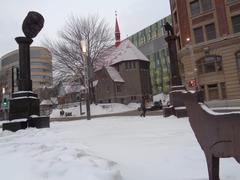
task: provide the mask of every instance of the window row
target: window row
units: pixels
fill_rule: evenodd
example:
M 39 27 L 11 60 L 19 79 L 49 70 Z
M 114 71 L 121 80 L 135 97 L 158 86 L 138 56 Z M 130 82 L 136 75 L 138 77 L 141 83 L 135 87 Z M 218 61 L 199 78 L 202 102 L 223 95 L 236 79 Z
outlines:
M 165 33 L 164 27 L 163 27 L 166 22 L 170 22 L 172 21 L 171 16 L 169 16 L 149 26 L 137 33 L 130 37 L 129 38 L 129 39 L 135 46 L 140 47 L 149 42 L 153 40 L 161 37 L 165 35 L 166 31 Z
M 215 25 L 216 24 L 213 23 L 203 26 L 198 27 L 193 29 L 195 39 L 195 43 L 200 43 L 205 41 L 206 38 L 207 42 L 209 40 L 216 39 L 216 32 Z M 205 31 L 205 35 L 204 37 L 204 33 Z
M 225 99 L 227 98 L 226 89 L 226 87 L 225 82 L 219 82 L 221 83 L 209 84 L 200 86 L 201 89 L 204 93 L 205 91 L 204 95 L 204 99 L 207 100 Z
M 197 61 L 197 65 L 198 73 L 201 74 L 207 73 L 216 72 L 222 71 L 223 67 L 222 69 L 222 57 L 220 56 L 206 56 L 201 59 Z
M 191 14 L 192 16 L 196 16 L 200 14 L 202 12 L 204 12 L 212 9 L 212 0 L 195 0 L 191 2 L 190 1 L 190 6 Z
M 39 66 L 43 66 L 50 67 L 52 66 L 50 62 L 49 63 L 47 62 L 39 62 L 31 61 L 31 65 Z
M 212 55 L 208 55 L 198 60 L 196 63 L 199 75 L 200 74 L 202 74 L 215 72 L 219 72 L 223 70 L 222 59 L 222 57 L 220 56 Z M 239 51 L 235 54 L 236 62 L 236 66 L 239 73 L 240 73 L 240 51 Z
M 41 69 L 35 68 L 31 68 L 31 72 L 51 72 L 51 70 L 47 69 Z
M 136 67 L 136 62 L 134 61 L 128 61 L 126 62 L 125 63 L 125 69 L 135 69 Z
M 232 20 L 233 33 L 237 33 L 240 32 L 240 15 L 236 15 L 238 16 L 234 16 L 231 18 Z
M 195 43 L 199 43 L 210 40 L 215 39 L 216 39 L 216 31 L 215 24 L 213 23 L 209 24 L 206 24 L 208 25 L 198 27 L 193 29 L 194 36 L 195 40 Z M 238 16 L 234 16 L 231 18 L 232 22 L 233 33 L 239 33 L 240 31 L 240 15 L 236 15 Z
M 34 79 L 41 79 L 50 80 L 51 82 L 52 78 L 52 77 L 41 75 L 32 75 L 30 76 Z

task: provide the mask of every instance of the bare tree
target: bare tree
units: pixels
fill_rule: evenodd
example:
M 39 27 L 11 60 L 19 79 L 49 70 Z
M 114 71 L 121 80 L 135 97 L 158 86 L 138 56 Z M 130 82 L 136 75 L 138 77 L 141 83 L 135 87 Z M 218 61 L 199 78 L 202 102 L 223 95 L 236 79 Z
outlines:
M 74 82 L 79 81 L 83 82 L 84 74 L 84 69 L 83 54 L 81 48 L 80 41 L 84 39 L 87 43 L 87 50 L 88 64 L 92 73 L 97 67 L 97 64 L 102 60 L 105 53 L 103 52 L 113 43 L 113 34 L 112 30 L 106 22 L 102 19 L 100 19 L 96 16 L 90 16 L 86 18 L 82 18 L 71 16 L 67 21 L 65 27 L 59 32 L 59 36 L 57 40 L 53 41 L 46 39 L 44 45 L 50 50 L 52 54 L 54 59 L 53 64 L 54 77 L 56 81 Z M 91 72 L 90 75 L 91 78 Z

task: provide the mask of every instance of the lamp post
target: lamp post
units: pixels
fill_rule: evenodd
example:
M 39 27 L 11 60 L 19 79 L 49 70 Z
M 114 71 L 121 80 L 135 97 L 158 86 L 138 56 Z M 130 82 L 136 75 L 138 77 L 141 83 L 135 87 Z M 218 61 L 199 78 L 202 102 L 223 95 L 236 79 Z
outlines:
M 196 64 L 195 57 L 193 49 L 192 43 L 190 38 L 188 38 L 185 40 L 189 43 L 188 44 L 187 46 L 190 52 L 191 60 L 192 60 L 193 70 L 193 74 L 195 82 L 195 90 L 198 90 L 198 86 L 197 75 L 197 69 Z
M 85 40 L 81 40 L 81 46 L 83 55 L 84 69 L 84 74 L 85 90 L 85 96 L 86 108 L 87 116 L 87 120 L 90 120 L 91 119 L 90 108 L 89 93 L 89 85 L 88 70 L 87 55 L 87 45 Z

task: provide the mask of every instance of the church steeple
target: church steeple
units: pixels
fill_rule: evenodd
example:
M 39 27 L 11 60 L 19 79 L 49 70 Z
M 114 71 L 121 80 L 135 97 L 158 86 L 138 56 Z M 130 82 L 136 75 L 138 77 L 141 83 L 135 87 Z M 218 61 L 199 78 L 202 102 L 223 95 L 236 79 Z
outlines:
M 119 46 L 121 42 L 120 35 L 120 31 L 117 18 L 117 12 L 115 11 L 116 20 L 115 27 L 115 47 L 118 47 Z

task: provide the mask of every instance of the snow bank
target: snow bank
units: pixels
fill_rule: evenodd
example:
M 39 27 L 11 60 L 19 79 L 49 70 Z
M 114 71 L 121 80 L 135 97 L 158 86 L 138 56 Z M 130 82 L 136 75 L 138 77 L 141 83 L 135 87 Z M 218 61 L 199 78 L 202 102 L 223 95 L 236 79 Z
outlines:
M 169 95 L 167 94 L 161 93 L 153 96 L 153 101 L 157 101 L 161 100 L 163 105 L 166 106 L 169 101 Z
M 114 162 L 100 157 L 92 152 L 80 141 L 75 140 L 80 137 L 74 137 L 75 134 L 70 132 L 72 130 L 59 127 L 59 128 L 53 125 L 50 129 L 29 129 L 20 131 L 13 133 L 5 131 L 0 133 L 0 169 L 2 169 L 1 174 L 1 179 L 18 180 L 80 180 L 78 179 L 87 180 L 122 180 L 121 175 L 118 169 L 118 165 Z

